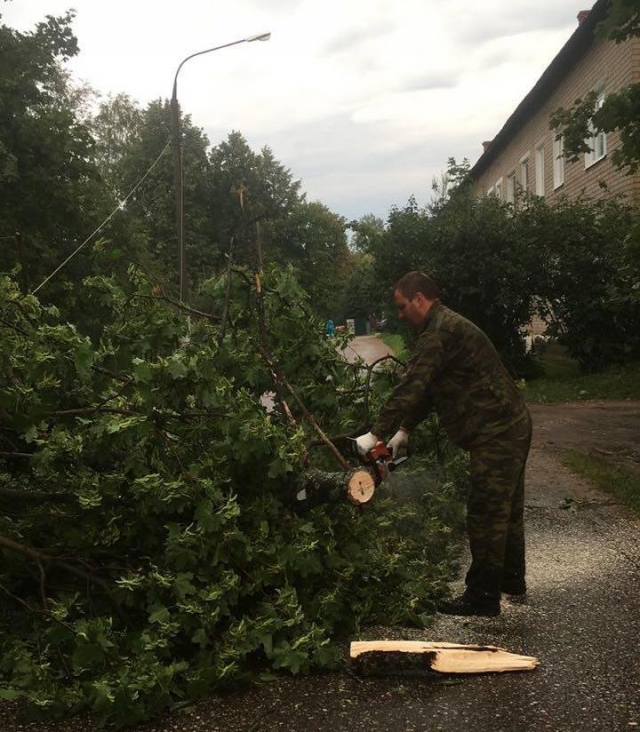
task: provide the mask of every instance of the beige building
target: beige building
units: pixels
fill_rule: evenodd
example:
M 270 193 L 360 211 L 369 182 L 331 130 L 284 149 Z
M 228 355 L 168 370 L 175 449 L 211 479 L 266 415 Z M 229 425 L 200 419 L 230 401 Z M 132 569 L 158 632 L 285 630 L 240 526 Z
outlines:
M 592 198 L 620 196 L 640 204 L 640 173 L 630 176 L 612 166 L 611 154 L 619 143 L 619 133 L 600 134 L 591 139 L 592 152 L 571 163 L 562 157 L 562 141 L 555 140 L 555 132 L 549 129 L 549 117 L 558 107 L 570 108 L 576 99 L 594 90 L 598 95 L 598 103 L 602 103 L 606 95 L 640 80 L 640 38 L 633 38 L 619 44 L 594 38 L 595 26 L 606 16 L 607 0 L 598 0 L 590 11 L 581 11 L 578 15 L 578 26 L 570 38 L 492 141 L 483 144 L 485 150 L 471 170 L 478 195 L 495 195 L 508 202 L 513 201 L 519 189 L 543 196 L 552 203 L 561 195 L 574 198 L 583 193 Z

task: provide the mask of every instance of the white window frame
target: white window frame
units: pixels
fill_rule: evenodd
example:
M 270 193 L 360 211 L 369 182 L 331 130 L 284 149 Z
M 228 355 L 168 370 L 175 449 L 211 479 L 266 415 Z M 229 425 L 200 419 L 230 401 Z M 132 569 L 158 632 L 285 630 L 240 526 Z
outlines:
M 495 186 L 491 186 L 487 191 L 486 195 L 488 196 L 495 195 Z
M 527 153 L 521 157 L 520 161 L 519 170 L 519 183 L 520 187 L 523 192 L 527 193 L 529 189 L 529 173 L 530 153 L 528 150 Z
M 564 176 L 565 160 L 563 155 L 564 151 L 564 140 L 562 135 L 558 139 L 554 137 L 553 144 L 553 186 L 555 191 L 564 184 Z
M 505 194 L 505 199 L 507 203 L 514 205 L 516 198 L 516 187 L 517 183 L 516 174 L 515 170 L 508 174 L 506 179 Z
M 494 192 L 497 198 L 502 201 L 503 199 L 503 177 L 501 177 L 495 182 L 494 187 Z
M 545 145 L 543 140 L 535 146 L 535 194 L 543 198 L 545 195 Z
M 586 141 L 590 148 L 590 152 L 585 153 L 585 170 L 604 158 L 607 153 L 607 139 L 606 134 L 603 130 L 595 134 L 592 123 L 590 123 L 590 127 L 592 134 L 590 138 Z M 602 90 L 598 95 L 595 105 L 594 111 L 598 111 L 604 103 L 605 99 L 605 95 Z

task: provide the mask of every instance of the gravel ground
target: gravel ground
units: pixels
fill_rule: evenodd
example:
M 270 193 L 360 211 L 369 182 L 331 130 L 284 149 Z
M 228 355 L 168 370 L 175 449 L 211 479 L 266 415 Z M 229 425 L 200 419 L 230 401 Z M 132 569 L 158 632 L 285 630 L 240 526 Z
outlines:
M 557 732 L 614 732 L 640 728 L 640 665 L 637 655 L 640 632 L 640 519 L 572 474 L 560 464 L 560 453 L 567 447 L 596 452 L 639 468 L 638 439 L 640 432 L 640 403 L 584 403 L 533 408 L 534 440 L 527 471 L 528 595 L 524 603 L 504 600 L 499 618 L 468 619 L 438 616 L 428 630 L 370 628 L 361 638 L 367 640 L 388 638 L 494 644 L 516 653 L 537 656 L 541 666 L 534 672 L 465 676 L 450 676 L 398 670 L 383 676 L 357 676 L 348 671 L 302 678 L 283 677 L 267 685 L 236 694 L 207 697 L 190 710 L 135 728 L 141 732 L 264 732 L 282 730 L 293 732 L 459 732 L 470 728 L 477 732 L 522 732 L 546 730 Z M 11 706 L 0 707 L 0 731 L 78 732 L 94 729 L 89 722 L 76 719 L 63 724 L 21 724 L 13 718 Z M 575 510 L 562 509 L 569 497 Z

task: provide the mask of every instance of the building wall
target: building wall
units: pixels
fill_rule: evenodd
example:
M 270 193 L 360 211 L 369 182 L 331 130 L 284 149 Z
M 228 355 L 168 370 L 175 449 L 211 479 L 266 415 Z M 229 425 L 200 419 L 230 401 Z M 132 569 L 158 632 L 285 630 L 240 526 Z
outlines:
M 560 107 L 569 108 L 576 99 L 593 90 L 603 90 L 605 94 L 617 91 L 628 84 L 640 81 L 640 38 L 632 38 L 621 44 L 597 40 L 540 108 L 537 114 L 522 126 L 489 167 L 476 181 L 477 195 L 485 195 L 502 177 L 502 199 L 507 197 L 507 177 L 515 170 L 518 182 L 520 178 L 520 162 L 524 155 L 529 155 L 528 191 L 535 194 L 536 168 L 536 147 L 544 144 L 544 196 L 552 204 L 561 194 L 573 199 L 582 193 L 595 199 L 620 195 L 640 204 L 640 174 L 629 176 L 615 169 L 611 161 L 611 154 L 619 143 L 619 133 L 608 133 L 606 156 L 586 169 L 584 155 L 574 163 L 564 160 L 564 184 L 554 189 L 553 164 L 553 141 L 555 133 L 549 129 L 550 114 Z M 607 188 L 602 187 L 601 182 L 606 182 Z

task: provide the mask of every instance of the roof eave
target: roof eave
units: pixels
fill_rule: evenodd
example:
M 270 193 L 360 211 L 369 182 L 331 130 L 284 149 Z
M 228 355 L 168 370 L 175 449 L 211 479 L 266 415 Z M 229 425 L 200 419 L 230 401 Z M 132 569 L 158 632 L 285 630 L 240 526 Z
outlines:
M 470 174 L 473 179 L 478 179 L 491 164 L 529 117 L 556 88 L 571 69 L 587 51 L 594 41 L 594 29 L 607 16 L 608 0 L 597 0 L 586 19 L 576 29 L 530 91 L 519 104 L 485 151 L 470 170 Z

